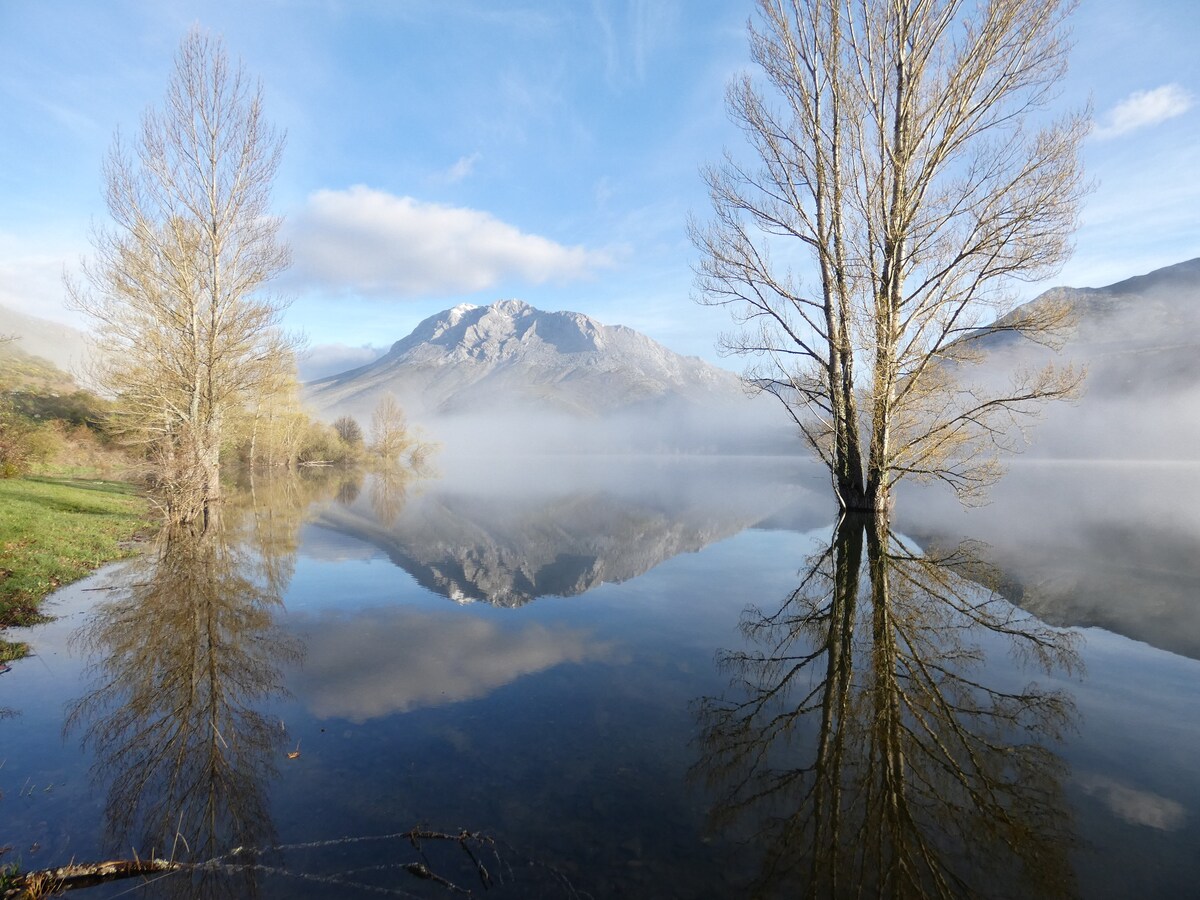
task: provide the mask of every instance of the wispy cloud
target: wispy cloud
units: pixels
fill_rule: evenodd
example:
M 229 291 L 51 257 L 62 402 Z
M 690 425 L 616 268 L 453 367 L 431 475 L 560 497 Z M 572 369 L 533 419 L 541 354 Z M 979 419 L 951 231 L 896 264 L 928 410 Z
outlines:
M 538 235 L 526 233 L 484 211 L 423 202 L 358 185 L 345 190 L 321 190 L 310 195 L 303 209 L 292 219 L 289 230 L 296 263 L 294 276 L 329 288 L 377 295 L 437 297 L 485 290 L 506 279 L 518 279 L 527 283 L 564 282 L 586 277 L 611 263 L 608 253 L 579 246 L 567 246 Z
M 662 0 L 626 0 L 615 5 L 623 7 L 623 13 L 614 13 L 608 0 L 593 0 L 593 14 L 602 42 L 606 79 L 612 87 L 620 87 L 645 81 L 649 58 L 678 31 L 679 8 L 675 3 L 667 3 Z
M 443 180 L 448 183 L 457 183 L 470 176 L 473 172 L 475 166 L 481 158 L 481 154 L 476 152 L 469 155 L 461 157 L 443 174 Z
M 1191 108 L 1195 98 L 1178 83 L 1170 83 L 1150 90 L 1134 92 L 1105 113 L 1100 122 L 1093 131 L 1093 136 L 1100 140 L 1106 140 L 1159 124 L 1183 114 Z

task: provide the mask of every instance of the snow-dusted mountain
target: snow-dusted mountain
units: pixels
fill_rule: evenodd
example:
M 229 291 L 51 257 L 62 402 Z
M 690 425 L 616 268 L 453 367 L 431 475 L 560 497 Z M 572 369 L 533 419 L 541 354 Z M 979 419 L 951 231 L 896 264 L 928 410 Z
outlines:
M 578 312 L 544 312 L 518 300 L 502 300 L 487 306 L 460 305 L 422 321 L 409 336 L 395 343 L 387 354 L 365 366 L 307 384 L 306 401 L 324 419 L 350 413 L 365 425 L 381 398 L 390 393 L 405 407 L 411 419 L 430 427 L 436 437 L 443 437 L 436 422 L 464 421 L 484 416 L 509 422 L 552 419 L 560 426 L 570 421 L 585 431 L 588 423 L 638 416 L 664 424 L 669 420 L 679 423 L 676 432 L 697 432 L 697 417 L 707 417 L 716 425 L 715 410 L 748 410 L 753 405 L 745 396 L 738 376 L 693 357 L 680 356 L 630 327 L 604 325 Z
M 672 395 L 700 401 L 713 394 L 726 398 L 741 394 L 737 377 L 695 358 L 681 357 L 631 328 L 603 325 L 581 313 L 541 311 L 519 300 L 501 300 L 489 306 L 460 305 L 423 320 L 409 336 L 395 343 L 387 354 L 366 366 L 309 383 L 309 400 L 321 412 L 369 413 L 383 393 L 393 392 L 416 416 L 492 409 L 496 403 L 596 416 Z

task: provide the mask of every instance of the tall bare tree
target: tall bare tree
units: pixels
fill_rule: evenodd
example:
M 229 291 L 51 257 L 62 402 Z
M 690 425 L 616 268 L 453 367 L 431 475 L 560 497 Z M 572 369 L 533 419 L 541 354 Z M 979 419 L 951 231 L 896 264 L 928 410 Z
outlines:
M 842 508 L 885 510 L 894 482 L 906 476 L 944 481 L 968 499 L 996 476 L 994 451 L 1011 445 L 1015 427 L 1044 401 L 1071 395 L 1079 380 L 1070 370 L 1019 373 L 1004 386 L 971 384 L 967 376 L 984 338 L 1006 331 L 1048 344 L 1061 340 L 1069 323 L 1066 308 L 1052 304 L 1011 316 L 1013 280 L 1039 280 L 1055 272 L 1067 256 L 1084 186 L 1077 151 L 1089 125 L 1086 113 L 1045 119 L 1066 64 L 1065 19 L 1074 3 L 1064 0 L 759 0 L 758 22 L 749 24 L 750 50 L 766 84 L 746 75 L 729 85 L 726 106 L 755 152 L 749 165 L 730 154 L 705 172 L 715 215 L 710 222 L 691 224 L 692 239 L 702 254 L 696 271 L 699 301 L 730 306 L 743 329 L 723 340 L 725 349 L 757 358 L 746 373 L 751 386 L 778 396 L 829 470 Z M 794 273 L 807 264 L 814 276 L 804 282 Z
M 270 191 L 281 156 L 283 138 L 264 121 L 261 87 L 249 82 L 240 64 L 230 63 L 222 41 L 194 28 L 182 41 L 162 108 L 147 110 L 133 150 L 118 135 L 104 165 L 105 198 L 113 224 L 94 232 L 95 259 L 84 267 L 84 285 L 68 285 L 74 304 L 91 315 L 97 324 L 101 382 L 121 400 L 119 425 L 126 436 L 145 445 L 172 519 L 203 518 L 220 495 L 219 460 L 223 426 L 232 411 L 279 379 L 280 372 L 293 367 L 292 340 L 278 327 L 283 301 L 263 292 L 263 285 L 287 266 L 290 254 L 278 237 L 280 220 L 270 214 Z

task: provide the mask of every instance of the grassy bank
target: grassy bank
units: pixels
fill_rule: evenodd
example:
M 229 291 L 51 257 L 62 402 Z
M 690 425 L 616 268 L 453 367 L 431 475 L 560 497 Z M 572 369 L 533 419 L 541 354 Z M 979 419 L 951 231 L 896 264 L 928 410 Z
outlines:
M 39 621 L 39 602 L 54 589 L 80 578 L 105 562 L 123 558 L 134 552 L 130 540 L 152 528 L 148 505 L 135 486 L 116 482 L 59 478 L 0 478 L 0 636 L 4 628 Z M 24 646 L 0 641 L 0 662 L 25 654 Z

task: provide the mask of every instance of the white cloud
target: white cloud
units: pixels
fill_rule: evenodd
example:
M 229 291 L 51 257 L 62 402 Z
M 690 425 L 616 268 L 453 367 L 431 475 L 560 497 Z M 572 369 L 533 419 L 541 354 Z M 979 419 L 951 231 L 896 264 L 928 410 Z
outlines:
M 297 363 L 301 381 L 308 381 L 344 372 L 367 364 L 377 359 L 386 352 L 387 348 L 380 348 L 369 345 L 351 346 L 344 343 L 325 343 L 312 346 L 297 356 Z
M 444 296 L 485 290 L 510 277 L 534 284 L 580 279 L 611 263 L 607 253 L 578 246 L 566 246 L 540 236 L 526 233 L 484 211 L 423 202 L 358 185 L 345 190 L 320 190 L 310 195 L 304 207 L 289 226 L 297 276 L 330 288 L 352 290 L 367 294 L 402 296 Z
M 1158 124 L 1181 115 L 1192 108 L 1194 97 L 1179 84 L 1170 83 L 1151 90 L 1134 92 L 1111 109 L 1104 115 L 1102 123 L 1094 127 L 1093 134 L 1097 139 L 1105 140 Z

